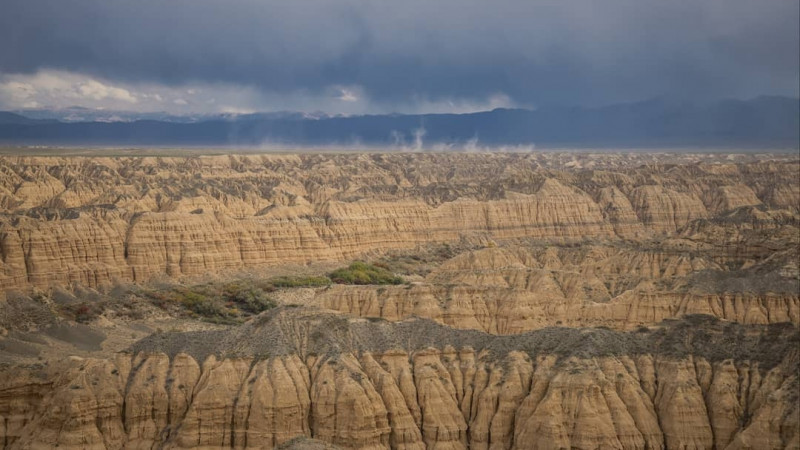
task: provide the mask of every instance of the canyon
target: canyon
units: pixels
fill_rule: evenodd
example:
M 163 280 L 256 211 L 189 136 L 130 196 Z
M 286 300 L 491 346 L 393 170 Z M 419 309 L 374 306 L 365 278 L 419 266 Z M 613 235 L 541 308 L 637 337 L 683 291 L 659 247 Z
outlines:
M 88 156 L 0 156 L 0 440 L 4 448 L 190 448 L 525 449 L 695 449 L 800 448 L 800 161 L 795 154 L 552 152 L 520 153 L 336 153 L 137 155 L 107 152 Z M 397 278 L 398 283 L 341 282 L 330 271 L 360 260 Z M 266 298 L 261 308 L 245 313 L 256 292 Z M 211 299 L 223 306 L 202 310 Z

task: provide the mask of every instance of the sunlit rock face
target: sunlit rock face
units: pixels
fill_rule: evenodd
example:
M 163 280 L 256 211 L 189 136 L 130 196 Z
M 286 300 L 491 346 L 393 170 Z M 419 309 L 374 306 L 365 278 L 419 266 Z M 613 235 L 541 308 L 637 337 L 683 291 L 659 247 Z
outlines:
M 642 155 L 608 155 L 602 156 L 550 154 L 394 154 L 310 155 L 90 158 L 3 157 L 0 161 L 0 204 L 5 215 L 0 220 L 0 284 L 6 288 L 78 283 L 95 287 L 121 280 L 144 281 L 162 275 L 177 277 L 296 262 L 348 260 L 372 251 L 413 247 L 424 243 L 455 242 L 463 238 L 505 240 L 524 238 L 564 242 L 590 240 L 642 240 L 684 233 L 710 221 L 733 220 L 742 228 L 756 223 L 776 226 L 797 219 L 800 197 L 796 161 L 738 164 L 687 156 L 652 164 Z

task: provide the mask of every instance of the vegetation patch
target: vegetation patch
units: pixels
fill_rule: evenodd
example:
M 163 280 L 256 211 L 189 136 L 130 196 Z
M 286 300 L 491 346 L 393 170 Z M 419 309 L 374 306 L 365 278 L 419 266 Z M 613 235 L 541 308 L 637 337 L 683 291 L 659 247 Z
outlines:
M 114 316 L 125 316 L 135 320 L 143 318 L 146 312 L 154 306 L 174 317 L 190 317 L 209 322 L 221 324 L 240 324 L 250 317 L 276 307 L 277 303 L 270 295 L 278 289 L 311 288 L 327 287 L 333 283 L 361 285 L 397 285 L 406 282 L 403 278 L 394 274 L 387 266 L 379 262 L 373 265 L 362 262 L 355 262 L 326 275 L 314 275 L 282 276 L 268 279 L 244 278 L 226 282 L 212 282 L 191 285 L 169 284 L 142 286 L 132 286 L 107 295 L 96 294 L 97 298 L 86 299 L 67 294 L 53 303 L 60 314 L 79 323 L 89 323 L 95 320 L 108 309 L 114 310 Z M 44 296 L 36 302 L 44 304 L 50 302 L 49 297 Z
M 144 296 L 148 298 L 158 307 L 169 310 L 183 310 L 200 319 L 215 323 L 238 323 L 251 316 L 275 307 L 276 303 L 269 296 L 271 285 L 261 285 L 245 281 L 220 284 L 210 284 L 187 287 L 179 286 L 163 290 L 142 292 Z
M 77 322 L 82 323 L 88 323 L 94 320 L 104 312 L 106 306 L 106 302 L 92 301 L 85 301 L 64 305 L 60 308 L 62 313 L 63 313 Z
M 390 250 L 376 261 L 374 265 L 379 267 L 383 267 L 396 274 L 411 276 L 426 276 L 443 262 L 452 258 L 463 252 L 480 248 L 473 244 L 463 242 L 459 243 L 449 243 L 429 244 L 420 246 L 412 250 Z
M 397 285 L 402 284 L 406 281 L 401 277 L 397 276 L 385 268 L 359 261 L 357 261 L 344 268 L 338 269 L 330 273 L 329 277 L 334 283 L 341 284 L 368 285 Z
M 240 308 L 249 313 L 256 314 L 263 312 L 276 306 L 276 303 L 270 298 L 262 287 L 245 285 L 238 283 L 231 283 L 223 286 L 223 300 L 225 304 Z
M 331 280 L 325 276 L 318 276 L 296 277 L 284 276 L 276 278 L 270 280 L 269 283 L 276 288 L 314 287 L 323 287 L 331 284 Z

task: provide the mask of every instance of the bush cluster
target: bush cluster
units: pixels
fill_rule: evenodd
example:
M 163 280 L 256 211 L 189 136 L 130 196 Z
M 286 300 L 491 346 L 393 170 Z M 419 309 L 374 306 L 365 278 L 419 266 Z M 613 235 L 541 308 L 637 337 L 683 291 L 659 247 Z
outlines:
M 200 316 L 210 318 L 212 317 L 223 318 L 230 316 L 229 312 L 222 303 L 201 293 L 189 291 L 178 295 L 179 302 L 187 309 Z
M 154 304 L 164 309 L 177 305 L 208 321 L 222 323 L 233 323 L 247 316 L 260 313 L 276 306 L 275 302 L 270 298 L 264 287 L 247 283 L 236 282 L 224 284 L 210 284 L 197 286 L 173 288 L 167 291 L 154 291 L 146 294 Z
M 403 278 L 396 276 L 391 272 L 385 268 L 359 261 L 356 261 L 346 268 L 337 269 L 329 274 L 329 278 L 335 283 L 342 284 L 368 285 L 370 284 L 385 285 L 389 284 L 393 285 L 404 284 Z
M 233 283 L 225 286 L 223 290 L 223 298 L 228 304 L 232 303 L 238 306 L 245 311 L 253 314 L 257 314 L 272 308 L 276 306 L 275 302 L 268 296 L 264 290 L 256 287 L 247 286 L 243 286 Z
M 242 280 L 226 283 L 212 283 L 201 285 L 178 287 L 157 290 L 143 291 L 144 297 L 157 306 L 163 309 L 183 309 L 205 320 L 220 323 L 236 323 L 249 316 L 257 314 L 275 307 L 276 303 L 268 294 L 279 288 L 314 287 L 324 287 L 333 283 L 363 285 L 394 285 L 403 284 L 405 280 L 391 272 L 386 265 L 373 264 L 357 261 L 344 268 L 337 269 L 326 276 L 284 276 L 267 280 Z M 93 313 L 82 308 L 72 314 L 84 320 L 89 320 Z
M 268 283 L 277 288 L 311 287 L 320 287 L 330 285 L 331 281 L 328 277 L 322 276 L 294 277 L 285 276 L 271 279 Z
M 75 321 L 81 323 L 87 323 L 92 321 L 102 314 L 105 308 L 105 302 L 99 302 L 95 301 L 93 302 L 85 301 L 83 302 L 75 303 L 63 306 L 61 310 L 74 318 Z

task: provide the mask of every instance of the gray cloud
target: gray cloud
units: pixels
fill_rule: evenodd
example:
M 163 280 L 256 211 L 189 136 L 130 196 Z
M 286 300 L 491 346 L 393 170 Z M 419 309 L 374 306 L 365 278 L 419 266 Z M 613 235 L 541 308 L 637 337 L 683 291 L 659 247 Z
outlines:
M 313 0 L 293 1 L 249 0 L 4 0 L 0 17 L 0 73 L 19 75 L 51 70 L 75 73 L 124 85 L 158 85 L 178 87 L 196 84 L 238 86 L 263 92 L 266 99 L 275 93 L 297 93 L 298 98 L 332 98 L 331 90 L 341 93 L 341 103 L 354 103 L 353 98 L 369 99 L 367 110 L 413 109 L 409 104 L 481 103 L 502 94 L 518 105 L 565 104 L 591 105 L 636 100 L 661 95 L 691 98 L 750 97 L 761 94 L 798 95 L 800 32 L 798 28 L 799 2 L 792 0 L 603 0 L 499 0 L 410 0 L 391 2 L 352 0 Z

